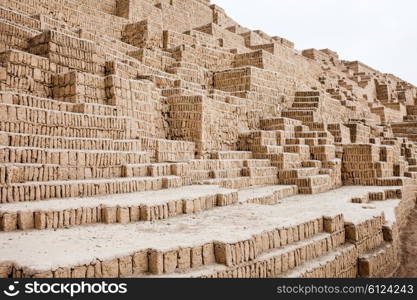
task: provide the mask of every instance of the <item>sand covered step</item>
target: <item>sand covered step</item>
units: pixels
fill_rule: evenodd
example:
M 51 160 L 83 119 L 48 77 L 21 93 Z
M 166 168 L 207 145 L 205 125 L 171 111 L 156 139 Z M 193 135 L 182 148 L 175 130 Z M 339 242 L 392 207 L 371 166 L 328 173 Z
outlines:
M 46 230 L 32 231 L 30 235 L 20 232 L 2 233 L 5 243 L 0 245 L 0 265 L 4 266 L 3 270 L 10 270 L 16 277 L 23 276 L 68 276 L 108 277 L 143 276 L 150 273 L 159 274 L 164 271 L 164 256 L 160 253 L 168 253 L 168 261 L 173 262 L 168 269 L 171 273 L 176 262 L 179 267 L 176 271 L 185 272 L 191 268 L 199 268 L 202 260 L 204 266 L 215 264 L 214 241 L 236 245 L 262 233 L 292 228 L 281 233 L 287 238 L 283 241 L 295 241 L 294 236 L 302 240 L 316 235 L 322 220 L 323 232 L 334 233 L 344 228 L 344 219 L 340 213 L 349 214 L 347 221 L 355 225 L 380 215 L 383 210 L 395 222 L 395 211 L 400 201 L 377 202 L 385 205 L 372 209 L 365 209 L 351 202 L 352 197 L 357 197 L 373 191 L 378 191 L 382 187 L 360 187 L 347 187 L 321 194 L 319 198 L 315 195 L 298 195 L 283 199 L 279 205 L 271 206 L 248 204 L 224 207 L 191 216 L 182 216 L 153 224 L 141 223 L 122 225 L 113 224 L 107 225 L 89 226 L 53 231 Z M 177 249 L 185 250 L 176 256 L 171 252 Z M 319 213 L 317 206 L 323 208 Z M 28 244 L 32 245 L 29 250 Z
M 279 277 L 288 278 L 356 278 L 358 273 L 358 255 L 355 246 L 350 244 L 347 244 L 325 254 L 317 259 L 303 264 L 283 274 Z
M 23 147 L 48 148 L 55 149 L 82 150 L 97 150 L 120 151 L 141 151 L 141 142 L 138 140 L 118 140 L 102 138 L 88 138 L 66 137 L 52 136 L 28 134 L 22 134 L 6 132 L 0 132 L 0 140 L 2 146 Z
M 278 203 L 282 199 L 291 196 L 295 195 L 299 192 L 297 186 L 268 186 L 264 187 L 257 187 L 249 189 L 239 191 L 239 203 L 249 203 L 267 205 L 274 205 Z
M 332 234 L 322 238 L 324 243 L 333 242 L 331 235 L 342 243 L 344 239 L 343 222 L 341 215 L 335 213 L 330 222 L 336 222 L 338 230 L 334 232 L 327 232 L 329 219 L 324 219 L 318 211 L 309 211 L 299 216 L 296 220 L 285 213 L 280 207 L 246 204 L 238 206 L 229 206 L 203 212 L 194 216 L 183 216 L 155 223 L 141 223 L 122 225 L 115 224 L 80 227 L 54 231 L 50 230 L 34 231 L 28 234 L 22 232 L 2 233 L 5 242 L 0 245 L 0 265 L 10 264 L 14 273 L 23 276 L 67 276 L 84 277 L 112 277 L 139 276 L 149 274 L 159 275 L 185 271 L 204 265 L 217 263 L 232 266 L 257 259 L 261 254 L 297 243 L 324 233 Z M 245 224 L 241 225 L 244 218 Z
M 0 204 L 0 229 L 4 231 L 38 229 L 39 230 L 64 228 L 99 223 L 129 223 L 133 222 L 162 220 L 184 214 L 196 213 L 216 207 L 232 205 L 238 202 L 238 191 L 225 189 L 215 186 L 200 186 L 189 186 L 168 190 L 154 191 L 86 198 L 74 198 L 24 203 Z
M 89 197 L 103 195 L 117 194 L 155 190 L 174 188 L 183 186 L 186 179 L 176 176 L 165 176 L 161 177 L 142 177 L 120 178 L 112 178 L 88 180 L 77 180 L 57 181 L 35 182 L 19 183 L 2 186 L 0 186 L 1 199 L 0 203 L 8 203 L 45 200 L 57 198 L 58 199 L 77 197 Z
M 307 238 L 303 240 L 294 242 L 293 244 L 283 246 L 277 249 L 273 249 L 260 255 L 254 261 L 243 262 L 236 266 L 229 267 L 219 264 L 208 266 L 204 266 L 189 272 L 179 274 L 175 273 L 163 277 L 174 278 L 266 278 L 277 278 L 285 276 L 293 270 L 301 266 L 309 264 L 329 253 L 333 253 L 343 245 L 344 241 L 344 235 L 342 230 L 341 232 L 331 234 L 327 233 L 321 233 L 312 237 Z M 151 276 L 152 279 L 158 276 Z
M 85 127 L 77 127 L 55 126 L 41 125 L 34 123 L 27 123 L 19 121 L 0 120 L 0 131 L 18 133 L 33 135 L 42 135 L 66 137 L 93 138 L 122 139 L 130 139 L 132 135 L 130 130 L 113 129 L 109 129 Z

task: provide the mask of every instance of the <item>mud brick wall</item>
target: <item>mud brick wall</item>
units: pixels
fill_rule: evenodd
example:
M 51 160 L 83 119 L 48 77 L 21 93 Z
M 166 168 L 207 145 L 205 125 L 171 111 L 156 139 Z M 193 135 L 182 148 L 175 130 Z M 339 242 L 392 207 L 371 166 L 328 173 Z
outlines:
M 206 0 L 201 1 L 195 0 L 197 1 L 177 0 L 169 0 L 169 2 L 179 9 L 189 12 L 189 20 L 192 27 L 197 27 L 202 25 L 207 24 L 213 21 L 213 13 L 211 8 L 209 7 L 210 1 L 204 1 Z M 165 1 L 168 2 L 168 0 Z
M 53 16 L 53 18 L 66 23 L 71 26 L 76 27 L 82 27 L 95 32 L 102 32 L 114 37 L 120 38 L 120 36 L 123 26 L 127 21 L 119 17 L 107 14 L 96 9 L 82 4 L 77 2 L 64 0 L 27 0 L 23 1 L 7 0 L 1 0 L 1 5 L 5 7 L 25 13 L 29 15 L 40 15 Z
M 129 51 L 129 55 L 137 59 L 146 65 L 153 68 L 160 69 L 164 70 L 175 62 L 174 58 L 170 57 L 170 53 L 166 53 L 162 51 L 151 50 L 147 49 L 141 49 L 130 52 Z
M 361 223 L 353 224 L 347 222 L 345 225 L 346 237 L 347 241 L 351 242 L 356 246 L 358 250 L 358 254 L 361 255 L 377 248 L 383 244 L 384 240 L 383 232 L 383 228 L 385 221 L 385 217 L 382 215 L 369 219 Z
M 162 138 L 166 138 L 167 130 L 163 114 L 165 110 L 163 103 L 159 101 L 161 94 L 156 88 L 154 84 L 149 81 L 143 80 L 128 80 L 115 76 L 109 76 L 105 79 L 106 95 L 108 98 L 108 104 L 122 108 L 123 115 L 132 117 L 132 124 L 136 126 L 138 136 L 145 136 Z
M 226 28 L 232 26 L 237 26 L 238 24 L 233 20 L 229 17 L 227 15 L 224 10 L 220 7 L 214 4 L 210 6 L 213 11 L 213 23 Z
M 387 244 L 379 248 L 378 251 L 374 253 L 360 257 L 358 265 L 358 270 L 359 276 L 367 278 L 377 278 L 386 277 L 390 276 L 393 272 L 395 272 L 400 261 L 398 253 L 398 246 Z
M 216 24 L 212 23 L 210 23 L 203 26 L 194 29 L 217 37 L 222 40 L 221 46 L 226 48 L 230 48 L 245 49 L 245 44 L 244 37 L 241 36 L 224 29 Z
M 327 128 L 331 133 L 334 137 L 334 139 L 335 143 L 339 143 L 346 144 L 350 143 L 351 141 L 350 129 L 347 127 L 341 124 L 328 124 Z
M 386 124 L 394 122 L 402 122 L 405 114 L 400 111 L 399 111 L 384 107 L 377 107 L 375 108 L 371 108 L 371 112 L 376 114 L 380 116 L 381 122 L 384 124 Z
M 63 73 L 53 76 L 53 96 L 56 100 L 74 103 L 88 103 L 107 104 L 106 88 L 105 83 L 102 77 L 96 76 L 90 74 L 73 71 L 68 73 Z
M 200 45 L 194 45 L 191 47 L 186 46 L 178 47 L 172 50 L 172 56 L 178 61 L 186 61 L 208 69 L 215 69 L 222 68 L 226 66 L 231 66 L 234 55 L 230 52 L 207 48 Z
M 177 162 L 188 161 L 194 159 L 196 150 L 195 149 L 195 143 L 191 142 L 179 141 L 165 140 L 161 139 L 145 138 L 141 138 L 142 145 L 143 149 L 151 153 L 152 155 L 151 157 L 157 162 Z
M 24 50 L 28 48 L 28 39 L 29 39 L 39 34 L 40 32 L 35 30 L 31 30 L 25 27 L 21 27 L 5 20 L 0 21 L 0 52 L 2 52 L 11 49 Z M 0 9 L 0 17 L 3 18 L 4 10 Z M 18 22 L 21 20 L 15 20 Z
M 275 114 L 284 108 L 290 106 L 292 102 L 291 98 L 294 96 L 296 87 L 295 82 L 288 78 L 279 76 L 279 74 L 255 68 L 240 68 L 228 71 L 216 72 L 214 74 L 214 88 L 229 92 L 236 96 L 255 100 L 250 108 L 265 110 L 266 106 L 270 106 L 266 111 L 271 114 Z
M 103 75 L 105 72 L 105 63 L 97 54 L 96 45 L 90 41 L 79 39 L 51 30 L 49 30 L 35 37 L 30 40 L 30 52 L 39 55 L 46 57 L 53 63 L 72 69 L 84 72 Z
M 190 13 L 182 8 L 163 2 L 156 4 L 157 8 L 161 9 L 162 13 L 162 22 L 164 25 L 164 29 L 171 28 L 175 28 L 179 32 L 184 32 L 192 29 L 192 25 L 190 15 Z
M 244 37 L 244 39 L 246 47 L 251 48 L 249 47 L 254 46 L 268 43 L 269 41 L 270 43 L 270 37 L 269 39 L 265 37 L 261 36 L 261 35 L 254 31 L 248 31 L 244 33 L 239 34 Z
M 349 123 L 344 125 L 350 128 L 351 138 L 352 143 L 369 143 L 369 141 L 371 130 L 369 127 L 358 123 Z
M 15 50 L 10 50 L 0 54 L 0 84 L 2 90 L 19 91 L 25 93 L 29 93 L 36 96 L 45 97 L 51 96 L 52 77 L 52 73 L 58 71 L 57 66 L 49 61 L 48 59 Z
M 258 51 L 241 54 L 236 55 L 234 65 L 234 67 L 251 66 L 280 73 L 286 76 L 292 75 L 296 73 L 296 65 L 292 62 L 288 62 L 287 60 L 283 60 L 281 57 L 275 56 L 263 50 L 258 50 Z
M 21 13 L 17 11 L 14 11 L 5 7 L 1 7 L 0 10 L 0 15 L 1 19 L 5 20 L 11 23 L 16 26 L 21 26 L 21 30 L 25 27 L 30 28 L 36 31 L 41 29 L 41 25 L 39 21 L 33 18 Z M 39 31 L 38 34 L 40 33 Z
M 183 96 L 181 97 L 170 97 L 168 101 L 170 105 L 168 122 L 170 126 L 170 135 L 172 139 L 183 139 L 195 142 L 197 155 L 204 155 L 214 150 L 236 150 L 239 136 L 239 120 L 235 117 L 241 115 L 241 107 L 221 102 L 202 96 L 197 96 L 191 97 Z
M 196 146 L 196 152 L 201 153 L 203 148 L 202 132 L 203 130 L 203 115 L 202 111 L 203 103 L 203 97 L 199 96 L 175 96 L 167 98 L 167 102 L 169 105 L 169 111 L 167 119 L 169 126 L 169 138 L 172 139 L 185 140 L 195 142 Z
M 395 159 L 393 157 L 393 152 L 392 148 L 368 144 L 358 144 L 354 145 L 343 145 L 343 157 L 342 176 L 344 184 L 356 184 L 375 185 L 377 178 L 393 176 L 393 167 Z
M 249 272 L 246 277 L 264 277 L 282 274 L 297 267 L 305 261 L 313 259 L 336 248 L 344 242 L 344 231 L 337 230 L 344 222 L 337 222 L 335 227 L 330 230 L 324 224 L 326 219 L 320 218 L 295 226 L 289 226 L 272 229 L 260 234 L 256 234 L 249 238 L 227 242 L 208 242 L 200 245 L 177 247 L 168 250 L 145 249 L 110 259 L 103 258 L 87 264 L 57 269 L 42 273 L 31 270 L 22 270 L 17 267 L 4 265 L 3 269 L 13 268 L 12 273 L 19 277 L 60 277 L 67 278 L 72 277 L 109 278 L 155 274 L 156 275 L 171 274 L 175 272 L 185 272 L 191 269 L 210 265 L 217 263 L 233 268 L 229 270 L 214 273 L 208 277 L 228 277 L 235 273 L 245 270 L 249 266 L 249 270 L 258 265 L 263 265 L 255 269 L 262 272 L 271 264 L 277 265 L 273 268 L 268 269 L 274 272 L 256 273 L 259 275 Z M 279 251 L 274 255 L 263 255 L 264 253 L 277 250 L 281 247 L 290 246 L 297 242 L 308 240 L 324 232 L 328 233 L 321 236 L 312 243 L 299 244 L 288 251 Z M 218 195 L 217 202 L 221 197 L 235 198 L 236 194 L 225 195 Z M 118 219 L 117 210 L 113 210 L 113 219 Z M 102 213 L 101 218 L 106 217 L 106 213 Z M 122 218 L 122 210 L 118 216 Z M 332 220 L 336 221 L 336 217 Z
M 97 2 L 94 0 L 79 0 L 78 2 L 90 7 L 97 9 L 108 14 L 116 14 L 117 6 L 117 0 L 102 0 L 98 2 Z
M 348 121 L 351 115 L 351 111 L 349 110 L 338 101 L 327 97 L 325 97 L 322 102 L 322 104 L 318 111 L 319 115 L 321 116 L 320 121 L 328 123 L 339 122 L 340 122 L 341 119 L 343 123 L 344 122 Z
M 144 20 L 137 23 L 126 25 L 123 32 L 122 41 L 137 47 L 144 48 L 158 47 L 161 48 L 163 47 L 163 28 L 161 24 L 154 21 Z
M 203 107 L 202 141 L 203 147 L 202 152 L 209 152 L 215 150 L 236 150 L 239 137 L 238 136 L 240 128 L 237 116 L 241 115 L 241 107 L 221 102 L 214 101 L 208 98 L 204 99 L 202 109 Z
M 142 21 L 148 18 L 153 20 L 157 20 L 157 22 L 161 23 L 162 16 L 161 14 L 161 10 L 154 5 L 157 3 L 151 3 L 151 1 L 137 0 L 117 0 L 116 11 L 117 9 L 117 15 L 121 17 L 126 18 L 133 23 L 134 22 Z
M 177 47 L 184 45 L 193 46 L 191 45 L 197 44 L 197 39 L 191 35 L 180 33 L 173 31 L 168 30 L 164 30 L 163 33 L 163 48 L 165 49 L 169 49 Z

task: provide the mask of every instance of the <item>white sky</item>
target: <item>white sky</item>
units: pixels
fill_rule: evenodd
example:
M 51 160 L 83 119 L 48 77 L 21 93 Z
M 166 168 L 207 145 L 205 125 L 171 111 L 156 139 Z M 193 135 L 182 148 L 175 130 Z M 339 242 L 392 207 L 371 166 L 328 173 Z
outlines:
M 358 60 L 374 68 L 386 73 L 392 73 L 417 86 L 417 0 L 266 0 L 212 0 L 212 3 L 216 4 L 225 9 L 227 14 L 240 24 L 253 30 L 259 29 L 272 36 L 277 35 L 295 42 L 295 48 L 300 50 L 310 48 L 322 49 L 328 48 L 338 52 L 341 59 L 350 60 Z

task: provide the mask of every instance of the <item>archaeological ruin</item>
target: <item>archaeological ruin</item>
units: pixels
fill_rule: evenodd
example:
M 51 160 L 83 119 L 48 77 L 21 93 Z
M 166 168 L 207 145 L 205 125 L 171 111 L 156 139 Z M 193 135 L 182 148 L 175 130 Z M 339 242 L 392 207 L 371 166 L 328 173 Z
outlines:
M 393 277 L 401 263 L 401 233 L 416 202 L 417 178 L 417 87 L 391 74 L 385 74 L 359 61 L 345 61 L 330 49 L 295 50 L 294 43 L 284 38 L 243 27 L 229 17 L 222 8 L 206 0 L 0 0 L 0 278 L 113 278 L 117 277 L 182 278 L 320 278 Z

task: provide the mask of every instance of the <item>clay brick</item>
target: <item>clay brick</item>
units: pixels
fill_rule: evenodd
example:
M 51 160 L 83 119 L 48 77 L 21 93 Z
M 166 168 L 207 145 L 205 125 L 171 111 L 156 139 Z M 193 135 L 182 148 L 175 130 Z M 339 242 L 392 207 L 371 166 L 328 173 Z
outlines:
M 101 274 L 103 278 L 115 278 L 119 277 L 119 264 L 117 259 L 112 259 L 114 260 L 110 260 L 102 261 L 101 264 L 101 268 L 102 274 Z

